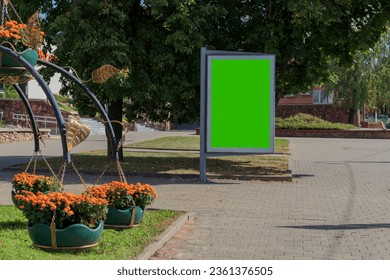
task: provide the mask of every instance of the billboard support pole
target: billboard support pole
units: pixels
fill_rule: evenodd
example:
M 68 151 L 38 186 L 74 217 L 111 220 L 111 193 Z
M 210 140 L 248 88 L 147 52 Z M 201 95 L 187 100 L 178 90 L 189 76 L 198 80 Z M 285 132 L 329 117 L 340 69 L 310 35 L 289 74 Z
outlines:
M 206 112 L 206 106 L 207 108 L 206 99 L 206 78 L 207 74 L 206 63 L 206 47 L 202 48 L 201 49 L 200 84 L 200 107 L 201 105 L 200 112 L 200 182 L 204 183 L 207 182 L 206 171 L 206 119 L 207 121 Z

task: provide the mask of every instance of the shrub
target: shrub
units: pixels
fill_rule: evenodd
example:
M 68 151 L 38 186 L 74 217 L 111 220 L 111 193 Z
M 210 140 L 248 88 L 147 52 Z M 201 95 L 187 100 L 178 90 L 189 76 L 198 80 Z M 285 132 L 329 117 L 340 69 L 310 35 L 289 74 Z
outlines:
M 300 113 L 294 116 L 287 118 L 278 118 L 280 117 L 275 118 L 275 128 L 280 129 L 303 129 L 312 130 L 316 129 L 321 130 L 348 130 L 356 128 L 355 126 L 349 124 L 339 123 L 333 123 L 329 122 L 317 117 L 307 114 Z

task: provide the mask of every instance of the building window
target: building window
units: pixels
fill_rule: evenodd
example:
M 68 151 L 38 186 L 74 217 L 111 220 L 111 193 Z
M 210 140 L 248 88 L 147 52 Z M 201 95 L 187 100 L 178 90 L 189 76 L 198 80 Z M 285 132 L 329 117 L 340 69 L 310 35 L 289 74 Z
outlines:
M 324 90 L 313 90 L 312 97 L 313 95 L 313 104 L 332 104 L 333 102 L 333 92 L 327 92 Z

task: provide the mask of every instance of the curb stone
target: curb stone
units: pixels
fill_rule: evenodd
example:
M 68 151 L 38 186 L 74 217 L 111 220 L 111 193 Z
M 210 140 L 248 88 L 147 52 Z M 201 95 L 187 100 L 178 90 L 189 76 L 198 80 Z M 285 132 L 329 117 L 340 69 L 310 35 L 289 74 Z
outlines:
M 144 249 L 144 251 L 136 258 L 139 260 L 147 260 L 154 255 L 156 251 L 163 247 L 163 245 L 171 239 L 175 233 L 181 229 L 188 221 L 192 221 L 195 217 L 195 213 L 193 212 L 189 212 L 185 213 L 181 216 L 168 227 L 163 233 L 156 237 L 156 239 Z

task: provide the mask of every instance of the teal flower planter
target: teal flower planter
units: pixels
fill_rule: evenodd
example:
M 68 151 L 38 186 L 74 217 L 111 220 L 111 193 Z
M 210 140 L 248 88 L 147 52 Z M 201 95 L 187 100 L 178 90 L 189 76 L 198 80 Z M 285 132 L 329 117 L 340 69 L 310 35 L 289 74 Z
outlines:
M 29 48 L 25 50 L 17 53 L 29 63 L 33 66 L 35 66 L 38 60 L 38 53 L 36 50 Z M 22 66 L 19 62 L 15 61 L 11 58 L 5 54 L 3 52 L 1 63 L 2 61 L 2 67 L 22 67 Z
M 81 250 L 89 248 L 97 245 L 102 235 L 104 226 L 104 222 L 101 220 L 97 227 L 93 229 L 81 224 L 75 224 L 63 229 L 55 229 L 55 240 L 52 239 L 51 231 L 49 225 L 39 223 L 30 225 L 27 227 L 29 235 L 32 241 L 34 246 L 44 249 L 57 250 Z
M 2 56 L 1 61 L 0 75 L 4 75 L 15 76 L 21 75 L 25 71 L 23 66 L 18 62 L 14 60 L 5 54 L 3 52 Z M 38 52 L 35 50 L 29 48 L 24 51 L 20 52 L 18 52 L 19 55 L 24 58 L 27 62 L 33 66 L 35 66 L 38 60 Z
M 145 210 L 138 206 L 136 206 L 136 210 L 135 217 L 133 223 L 131 223 L 132 212 L 134 207 L 131 207 L 127 209 L 123 210 L 117 209 L 111 206 L 108 206 L 108 210 L 107 217 L 105 221 L 105 228 L 130 228 L 130 227 L 139 225 L 142 222 Z

